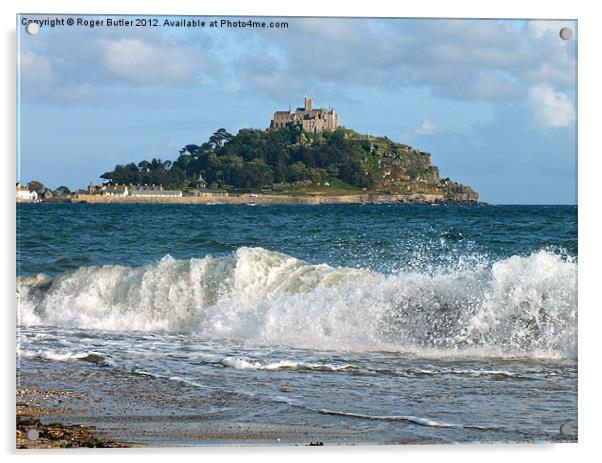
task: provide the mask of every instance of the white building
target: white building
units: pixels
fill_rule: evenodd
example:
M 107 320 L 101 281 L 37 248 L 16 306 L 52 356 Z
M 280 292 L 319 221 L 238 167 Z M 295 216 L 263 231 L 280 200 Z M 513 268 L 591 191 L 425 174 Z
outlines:
M 33 191 L 29 191 L 27 187 L 20 184 L 21 183 L 16 183 L 16 202 L 34 202 L 38 200 L 38 196 L 37 192 Z
M 110 185 L 106 186 L 102 193 L 103 195 L 114 196 L 128 196 L 128 187 L 125 185 L 120 185 L 116 184 L 118 185 Z

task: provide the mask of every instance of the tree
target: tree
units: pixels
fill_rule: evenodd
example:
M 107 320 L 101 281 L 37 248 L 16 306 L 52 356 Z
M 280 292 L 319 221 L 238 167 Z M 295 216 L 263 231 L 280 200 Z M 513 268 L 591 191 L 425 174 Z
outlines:
M 42 182 L 34 180 L 33 180 L 28 183 L 28 187 L 29 191 L 34 191 L 42 195 L 46 188 Z
M 223 144 L 233 139 L 233 135 L 227 132 L 224 128 L 220 128 L 215 132 L 213 134 L 209 139 L 209 143 L 213 145 L 215 149 L 216 148 L 222 148 Z
M 332 132 L 304 133 L 299 126 L 278 130 L 241 129 L 235 137 L 223 128 L 217 130 L 203 143 L 185 145 L 179 152 L 175 161 L 156 158 L 123 165 L 118 165 L 110 172 L 106 172 L 100 177 L 111 183 L 159 184 L 167 188 L 178 188 L 197 185 L 200 177 L 208 185 L 214 187 L 227 185 L 236 188 L 259 188 L 276 183 L 280 184 L 282 190 L 286 190 L 290 182 L 319 182 L 328 178 L 336 179 L 358 188 L 371 188 L 382 176 L 381 167 L 382 153 L 386 152 L 390 158 L 399 160 L 403 146 L 381 137 L 365 138 L 348 129 L 340 128 Z M 406 159 L 395 169 L 401 169 L 412 178 L 422 175 L 431 163 Z
M 58 188 L 54 190 L 54 195 L 57 196 L 67 196 L 71 194 L 71 192 L 69 188 L 65 186 L 59 186 Z
M 289 171 L 290 176 L 288 181 L 302 181 L 308 178 L 308 171 L 305 165 L 302 161 L 300 161 L 290 166 Z
M 139 163 L 138 164 L 138 168 L 141 173 L 145 173 L 149 172 L 150 168 L 150 164 L 148 161 L 144 160 Z

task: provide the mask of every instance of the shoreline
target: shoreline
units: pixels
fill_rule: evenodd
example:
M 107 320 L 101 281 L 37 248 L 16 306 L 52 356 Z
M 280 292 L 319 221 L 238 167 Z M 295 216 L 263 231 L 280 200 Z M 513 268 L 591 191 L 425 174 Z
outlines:
M 246 193 L 248 194 L 223 194 L 205 193 L 198 196 L 124 196 L 80 194 L 69 198 L 53 198 L 49 200 L 44 200 L 40 202 L 57 203 L 117 204 L 188 204 L 211 205 L 231 204 L 240 205 L 384 205 L 480 205 L 485 203 L 468 199 L 452 200 L 446 200 L 443 195 L 423 194 L 399 195 L 367 194 L 343 195 L 271 195 Z
M 93 426 L 78 424 L 64 424 L 65 417 L 78 412 L 79 408 L 72 408 L 72 405 L 87 403 L 86 397 L 65 390 L 28 388 L 16 390 L 16 449 L 76 448 L 127 448 L 137 446 L 129 443 L 111 439 Z
M 275 421 L 258 421 L 242 410 L 250 399 L 236 394 L 221 395 L 184 383 L 99 365 L 89 361 L 57 362 L 37 361 L 33 364 L 27 360 L 27 366 L 17 370 L 16 412 L 17 424 L 16 449 L 104 447 L 120 448 L 135 447 L 261 446 L 297 446 L 442 443 L 436 439 L 416 436 L 402 430 L 394 441 L 385 441 L 375 432 L 358 433 L 343 426 L 328 427 L 315 424 L 283 423 Z M 37 430 L 38 439 L 28 439 L 27 430 Z

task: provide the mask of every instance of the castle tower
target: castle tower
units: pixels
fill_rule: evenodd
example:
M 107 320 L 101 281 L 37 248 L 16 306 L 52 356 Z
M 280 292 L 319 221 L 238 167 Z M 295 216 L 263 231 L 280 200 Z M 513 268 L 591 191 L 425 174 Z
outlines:
M 321 108 L 315 109 L 311 98 L 305 96 L 304 103 L 304 107 L 299 107 L 292 113 L 290 105 L 288 111 L 276 111 L 270 125 L 270 129 L 281 129 L 291 125 L 301 126 L 304 131 L 316 133 L 324 131 L 331 131 L 336 130 L 339 126 L 339 116 L 332 107 L 327 109 Z
M 310 97 L 309 99 L 306 95 L 304 102 L 304 107 L 305 111 L 312 111 L 313 109 L 313 101 Z

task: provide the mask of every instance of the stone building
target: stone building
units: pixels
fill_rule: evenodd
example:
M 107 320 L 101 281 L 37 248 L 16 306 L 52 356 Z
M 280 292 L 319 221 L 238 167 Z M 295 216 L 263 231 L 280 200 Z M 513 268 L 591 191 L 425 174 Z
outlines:
M 290 106 L 288 111 L 276 111 L 270 125 L 270 129 L 279 129 L 295 125 L 300 126 L 305 132 L 317 133 L 325 131 L 333 131 L 340 125 L 339 116 L 332 107 L 327 109 L 313 107 L 313 99 L 305 97 L 303 108 L 298 108 L 292 113 Z
M 128 196 L 128 187 L 125 185 L 121 185 L 117 184 L 113 185 L 112 184 L 108 185 L 100 184 L 102 185 L 93 185 L 91 182 L 88 188 L 88 194 L 93 195 L 118 196 Z
M 149 185 L 130 185 L 129 190 L 129 196 L 144 197 L 183 197 L 182 191 L 178 190 L 164 190 L 162 185 L 153 185 L 147 186 Z
M 162 185 L 135 185 L 131 184 L 127 185 L 114 184 L 108 184 L 94 185 L 90 183 L 87 193 L 89 195 L 116 196 L 134 196 L 157 197 L 182 197 L 182 192 L 178 190 L 164 190 Z

